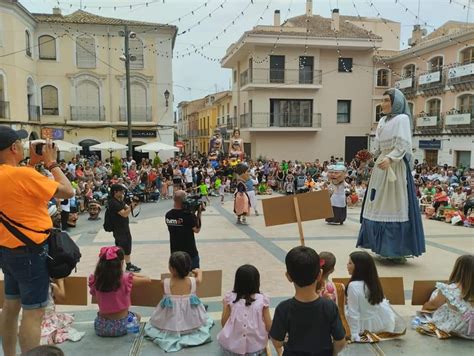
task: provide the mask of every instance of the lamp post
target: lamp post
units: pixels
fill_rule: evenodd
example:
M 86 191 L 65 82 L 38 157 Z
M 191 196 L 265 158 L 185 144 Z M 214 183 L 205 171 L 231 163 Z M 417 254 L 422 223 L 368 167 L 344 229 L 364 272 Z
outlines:
M 166 103 L 165 101 L 165 106 L 167 107 L 169 106 L 168 101 L 168 100 L 170 96 L 170 92 L 167 90 L 165 90 L 164 95 L 165 99 Z
M 136 60 L 136 56 L 130 56 L 129 39 L 133 39 L 136 38 L 136 34 L 133 32 L 128 30 L 128 26 L 126 24 L 124 27 L 124 31 L 120 31 L 119 35 L 124 38 L 124 55 L 121 56 L 120 59 L 125 62 L 126 80 L 126 95 L 127 115 L 128 137 L 128 157 L 133 157 L 132 134 L 131 96 L 130 81 L 130 62 Z

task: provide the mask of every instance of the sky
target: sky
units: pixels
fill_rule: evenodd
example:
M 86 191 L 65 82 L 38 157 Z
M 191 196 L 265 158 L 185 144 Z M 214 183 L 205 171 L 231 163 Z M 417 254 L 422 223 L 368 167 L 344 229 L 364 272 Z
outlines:
M 214 92 L 230 89 L 231 70 L 220 67 L 219 61 L 210 61 L 193 52 L 192 45 L 200 45 L 211 42 L 203 51 L 203 55 L 213 58 L 222 58 L 230 45 L 239 39 L 243 32 L 249 30 L 257 25 L 272 25 L 274 10 L 280 10 L 282 23 L 287 18 L 305 14 L 306 0 L 82 0 L 82 6 L 84 10 L 103 16 L 177 25 L 179 34 L 191 27 L 191 31 L 178 35 L 174 50 L 175 54 L 185 53 L 191 50 L 192 55 L 173 59 L 173 74 L 174 106 L 185 100 L 193 100 Z M 340 8 L 340 15 L 348 15 L 387 18 L 401 23 L 401 48 L 405 48 L 413 26 L 419 23 L 430 32 L 449 20 L 474 22 L 474 0 L 313 0 L 313 13 L 330 18 L 332 8 Z M 64 15 L 79 9 L 81 0 L 19 0 L 30 12 L 40 12 L 51 13 L 53 7 L 60 6 Z M 148 7 L 142 5 L 148 1 Z

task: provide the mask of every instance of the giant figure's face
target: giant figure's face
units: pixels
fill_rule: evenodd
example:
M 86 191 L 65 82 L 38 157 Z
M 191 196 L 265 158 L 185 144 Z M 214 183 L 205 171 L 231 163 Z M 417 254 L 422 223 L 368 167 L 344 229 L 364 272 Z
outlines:
M 328 178 L 332 184 L 339 184 L 344 180 L 345 176 L 345 172 L 343 171 L 336 171 L 330 170 L 328 173 Z

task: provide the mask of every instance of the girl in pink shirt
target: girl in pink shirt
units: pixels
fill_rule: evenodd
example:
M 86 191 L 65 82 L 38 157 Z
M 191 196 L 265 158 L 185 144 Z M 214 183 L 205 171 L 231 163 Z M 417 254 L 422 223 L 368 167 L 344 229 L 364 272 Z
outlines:
M 152 282 L 149 278 L 135 274 L 123 272 L 124 268 L 124 253 L 122 249 L 116 246 L 102 247 L 99 254 L 99 259 L 94 273 L 89 276 L 89 286 L 91 295 L 95 297 L 99 307 L 99 311 L 95 320 L 94 325 L 95 331 L 98 336 L 111 337 L 122 336 L 127 334 L 127 325 L 129 316 L 135 317 L 140 321 L 141 315 L 128 311 L 131 304 L 131 291 L 133 286 Z
M 234 356 L 240 355 L 251 356 L 266 355 L 266 348 L 268 341 L 268 333 L 271 327 L 272 322 L 269 310 L 269 298 L 260 292 L 260 276 L 258 271 L 253 265 L 243 265 L 237 269 L 235 277 L 234 287 L 233 291 L 226 294 L 223 301 L 224 307 L 221 319 L 222 329 L 217 336 L 218 341 L 220 345 L 224 350 L 225 355 Z

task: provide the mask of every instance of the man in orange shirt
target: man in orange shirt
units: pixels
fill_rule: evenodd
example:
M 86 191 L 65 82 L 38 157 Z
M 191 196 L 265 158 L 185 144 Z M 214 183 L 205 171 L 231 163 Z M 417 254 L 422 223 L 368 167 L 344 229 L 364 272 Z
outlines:
M 54 197 L 62 199 L 71 198 L 74 193 L 71 185 L 56 162 L 57 151 L 49 139 L 43 146 L 39 156 L 35 151 L 37 144 L 30 144 L 30 167 L 19 167 L 19 163 L 24 159 L 24 149 L 22 141 L 29 136 L 25 130 L 16 131 L 6 126 L 0 126 L 0 212 L 2 219 L 6 220 L 33 241 L 47 250 L 46 242 L 52 225 L 47 208 L 47 202 Z M 48 303 L 49 285 L 49 277 L 46 262 L 46 254 L 26 246 L 6 229 L 3 223 L 0 223 L 0 265 L 4 274 L 4 291 L 5 297 L 2 312 L 0 316 L 0 326 L 4 355 L 12 356 L 16 354 L 17 335 L 18 335 L 22 354 L 39 345 L 41 332 L 41 323 L 45 307 Z M 54 181 L 40 174 L 32 167 L 42 161 L 48 170 L 52 173 Z M 21 307 L 23 311 L 21 324 L 18 332 L 18 317 Z

